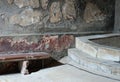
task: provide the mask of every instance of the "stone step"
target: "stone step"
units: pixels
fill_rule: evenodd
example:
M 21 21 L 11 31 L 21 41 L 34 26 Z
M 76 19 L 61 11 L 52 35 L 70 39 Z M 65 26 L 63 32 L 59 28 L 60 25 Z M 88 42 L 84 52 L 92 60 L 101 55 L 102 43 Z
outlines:
M 118 49 L 117 49 L 110 47 L 97 44 L 89 40 L 90 39 L 99 38 L 100 37 L 101 39 L 101 36 L 86 36 L 84 37 L 76 37 L 76 43 L 75 44 L 77 49 L 78 49 L 84 52 L 93 57 L 94 57 L 107 60 L 116 61 L 120 61 L 120 50 Z
M 99 71 L 90 69 L 81 65 L 78 63 L 77 63 L 70 58 L 69 56 L 66 56 L 64 57 L 60 60 L 59 61 L 60 63 L 73 66 L 81 70 L 88 71 L 86 72 L 93 73 L 94 74 L 103 76 L 112 78 L 120 80 L 120 77 L 112 74 L 106 73 Z
M 87 41 L 85 38 L 85 41 L 83 36 L 83 38 L 79 37 L 76 37 L 75 41 L 76 43 L 75 42 L 75 47 L 80 50 L 94 57 L 97 57 L 96 53 L 97 55 L 97 48 L 94 47 L 90 44 L 85 42 Z
M 100 59 L 95 58 L 87 54 L 82 51 L 79 50 L 75 48 L 71 48 L 73 49 L 69 49 L 68 52 L 68 56 L 74 61 L 80 65 L 84 67 L 88 68 L 92 70 L 96 70 L 102 72 L 115 75 L 120 75 L 120 63 L 118 63 L 111 61 Z

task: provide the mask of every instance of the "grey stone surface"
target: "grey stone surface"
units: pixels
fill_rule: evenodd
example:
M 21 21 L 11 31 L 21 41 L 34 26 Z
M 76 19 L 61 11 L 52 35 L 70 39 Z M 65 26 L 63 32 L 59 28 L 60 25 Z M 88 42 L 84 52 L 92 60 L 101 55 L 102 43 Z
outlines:
M 49 12 L 50 10 L 50 21 L 51 23 L 55 23 L 61 21 L 62 15 L 60 8 L 60 2 L 53 2 L 51 5 Z
M 14 2 L 19 8 L 26 7 L 30 6 L 30 7 L 34 8 L 38 8 L 40 4 L 39 5 L 39 0 L 14 0 Z
M 75 0 L 65 0 L 65 3 L 62 9 L 62 12 L 64 19 L 73 19 L 71 20 L 76 19 L 76 13 L 75 4 Z
M 39 0 L 41 1 L 41 5 L 43 9 L 47 9 L 49 1 L 50 0 Z
M 67 56 L 63 58 L 58 62 L 60 62 L 67 65 L 67 64 L 78 68 L 83 70 L 88 71 L 91 73 L 98 75 L 104 76 L 116 79 L 120 80 L 119 74 L 118 76 L 111 74 L 103 72 L 97 71 L 99 70 L 94 70 L 90 69 L 87 67 L 85 67 L 81 65 L 73 60 L 68 56 Z M 110 62 L 111 64 L 115 62 Z M 106 61 L 105 63 L 107 63 Z M 114 63 L 114 65 L 115 65 L 115 64 Z
M 91 41 L 101 45 L 109 46 L 110 48 L 110 46 L 116 48 L 120 48 L 120 44 L 117 42 L 120 42 L 120 36 L 119 35 L 115 35 L 117 36 L 113 36 L 104 38 L 93 39 L 89 41 Z
M 9 4 L 13 4 L 14 0 L 7 0 Z
M 88 2 L 85 9 L 84 14 L 84 20 L 88 23 L 96 21 L 100 21 L 105 20 L 105 15 L 103 13 L 95 4 Z
M 71 0 L 69 4 L 69 1 L 66 2 L 62 1 L 64 0 L 58 2 L 60 2 L 60 11 L 62 12 L 63 9 L 65 4 L 67 4 L 67 7 L 65 7 L 65 11 L 66 10 L 69 12 L 65 12 L 70 19 L 75 17 L 75 13 L 76 11 L 76 19 L 74 20 L 68 20 L 64 19 L 63 15 L 62 13 L 61 21 L 55 23 L 51 23 L 49 19 L 50 17 L 50 13 L 49 8 L 50 10 L 51 4 L 52 4 L 57 1 L 55 1 L 53 0 L 46 1 L 48 0 L 16 0 L 11 4 L 9 4 L 7 0 L 0 0 L 0 26 L 1 24 L 0 30 L 0 34 L 6 35 L 13 34 L 21 34 L 38 33 L 54 33 L 59 33 L 63 32 L 63 34 L 66 33 L 82 33 L 87 32 L 106 31 L 111 30 L 109 29 L 113 28 L 113 22 L 110 22 L 114 20 L 113 19 L 109 20 L 113 16 L 112 12 L 113 12 L 111 8 L 107 8 L 110 7 L 114 7 L 113 3 L 111 3 L 111 1 L 113 2 L 113 0 L 112 0 L 105 2 L 106 5 L 105 6 L 106 9 L 105 10 L 101 10 L 101 5 L 99 9 L 102 11 L 106 12 L 106 10 L 110 12 L 110 13 L 105 14 L 107 15 L 107 17 L 106 21 L 100 21 L 96 22 L 96 21 L 92 23 L 86 23 L 83 19 L 84 6 L 86 6 L 86 1 L 84 2 L 77 0 Z M 35 24 L 28 25 L 26 26 L 22 26 L 14 24 L 9 23 L 9 20 L 12 15 L 20 14 L 23 11 L 28 7 L 32 7 L 34 11 L 42 11 L 44 14 L 43 19 L 42 21 Z M 98 1 L 100 0 L 96 1 L 95 2 L 104 3 L 102 0 L 100 2 Z M 71 10 L 74 11 L 74 13 L 71 12 Z M 19 8 L 19 6 L 21 7 L 23 8 Z M 95 5 L 99 6 L 98 4 Z M 110 27 L 108 26 L 109 24 L 110 26 Z M 13 0 L 8 0 L 11 1 Z M 17 1 L 16 3 L 14 2 Z M 25 1 L 27 2 L 22 2 Z M 93 0 L 93 2 L 95 1 Z M 44 5 L 44 9 L 43 7 Z M 69 9 L 69 5 L 70 7 Z
M 102 59 L 116 61 L 120 61 L 120 50 L 116 50 L 111 48 L 112 49 L 108 48 L 100 48 L 98 49 L 97 58 L 101 58 Z
M 119 48 L 115 48 L 111 46 L 108 46 L 102 45 L 92 42 L 92 39 L 96 39 L 103 38 L 113 37 L 120 36 L 120 34 L 118 33 L 116 34 L 111 34 L 97 35 L 90 36 L 80 37 L 76 37 L 76 43 L 75 44 L 77 49 L 78 49 L 94 57 L 107 60 L 116 61 L 120 61 L 120 49 Z
M 120 13 L 120 0 L 114 0 L 116 1 L 115 6 L 115 18 L 114 31 L 116 32 L 120 32 L 120 15 L 119 17 Z
M 14 15 L 10 17 L 10 23 L 13 24 L 17 24 L 22 26 L 26 26 L 38 23 L 39 22 L 40 22 L 43 17 L 43 16 L 42 12 L 38 11 L 34 11 L 32 8 L 28 8 L 26 9 L 19 14 Z
M 74 49 L 69 49 L 68 52 L 68 56 L 74 61 L 82 66 L 92 70 L 96 70 L 102 72 L 115 75 L 120 75 L 120 64 L 119 63 L 111 62 L 113 61 L 108 61 L 100 59 L 95 58 L 91 56 L 90 56 L 84 52 L 81 51 L 77 49 L 73 48 Z
M 64 65 L 56 67 L 55 67 L 42 70 L 39 70 L 39 71 L 26 76 L 23 76 L 19 74 L 10 75 L 0 76 L 0 81 L 5 82 L 17 82 L 15 81 L 20 82 L 35 82 L 33 81 L 38 82 L 94 82 L 92 81 L 99 82 L 119 82 L 119 80 L 104 77 L 105 76 L 101 76 L 97 75 L 84 71 L 72 66 L 68 65 Z
M 78 49 L 94 57 L 96 57 L 97 51 L 97 49 L 93 46 L 90 44 L 88 44 L 80 39 L 81 38 L 76 38 L 76 43 L 75 44 L 77 49 Z

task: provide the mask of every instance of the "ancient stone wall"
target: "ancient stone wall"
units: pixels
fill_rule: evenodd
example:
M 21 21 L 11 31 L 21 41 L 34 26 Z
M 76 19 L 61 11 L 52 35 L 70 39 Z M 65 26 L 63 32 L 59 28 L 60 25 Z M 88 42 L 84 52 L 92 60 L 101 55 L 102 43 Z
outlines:
M 58 32 L 77 32 L 96 31 L 107 31 L 112 29 L 113 27 L 114 17 L 114 0 L 0 0 L 0 34 L 18 34 L 35 33 Z
M 0 52 L 7 52 L 11 51 L 14 52 L 18 51 L 22 52 L 35 51 L 45 51 L 54 53 L 55 52 L 62 52 L 66 49 L 70 47 L 74 42 L 74 36 L 71 34 L 74 33 L 90 32 L 94 31 L 97 33 L 96 31 L 111 31 L 113 28 L 114 20 L 114 5 L 115 1 L 113 0 L 0 0 L 0 34 L 8 37 L 0 37 Z M 22 37 L 18 37 L 17 34 L 22 34 Z M 65 55 L 60 56 L 56 56 L 57 58 L 58 59 L 63 56 Z M 64 35 L 62 34 L 66 34 L 69 33 L 69 35 Z M 8 35 L 12 35 L 14 37 L 12 37 Z M 24 35 L 28 35 L 29 36 L 24 36 Z
M 51 53 L 53 58 L 57 59 L 57 60 L 66 55 L 66 51 L 69 47 L 74 46 L 74 35 L 72 34 L 82 34 L 84 31 L 85 33 L 90 32 L 88 33 L 95 31 L 96 34 L 99 31 L 110 31 L 113 29 L 114 19 L 114 5 L 115 1 L 113 0 L 0 0 L 0 53 L 13 53 L 24 52 L 22 53 L 30 52 L 43 51 Z M 15 68 L 14 63 L 3 63 L 5 64 L 0 64 L 0 74 L 3 72 L 7 72 L 5 71 L 9 69 L 8 68 L 12 69 L 14 66 Z M 69 34 L 70 35 L 65 35 L 65 34 Z
M 115 5 L 115 21 L 114 28 L 114 32 L 120 32 L 120 15 L 119 17 L 120 13 L 119 10 L 120 12 L 120 0 L 116 0 Z

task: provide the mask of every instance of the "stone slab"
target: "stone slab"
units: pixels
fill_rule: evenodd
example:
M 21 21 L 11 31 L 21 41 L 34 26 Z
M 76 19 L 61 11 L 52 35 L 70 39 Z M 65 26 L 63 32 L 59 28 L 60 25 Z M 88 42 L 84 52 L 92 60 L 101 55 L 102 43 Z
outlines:
M 87 67 L 85 67 L 81 65 L 78 63 L 77 63 L 74 61 L 68 56 L 67 56 L 63 58 L 58 62 L 62 62 L 61 63 L 70 65 L 80 69 L 82 69 L 86 71 L 90 72 L 97 75 L 100 75 L 112 78 L 120 80 L 120 77 L 112 74 L 110 74 L 96 70 L 92 70 Z M 114 63 L 113 67 L 115 65 Z M 111 61 L 110 63 L 112 63 Z
M 73 48 L 74 49 L 69 49 L 68 51 L 68 55 L 72 60 L 81 65 L 84 67 L 86 67 L 92 70 L 95 70 L 107 73 L 109 74 L 120 75 L 120 64 L 118 63 L 117 63 L 110 61 L 99 59 L 93 57 L 88 55 L 88 54 L 85 53 L 77 49 Z
M 111 46 L 107 46 L 98 44 L 90 40 L 91 39 L 107 38 L 109 37 L 120 36 L 120 34 L 118 33 L 114 34 L 108 34 L 98 35 L 86 36 L 80 37 L 76 37 L 76 43 L 75 44 L 77 49 L 78 49 L 84 52 L 93 57 L 95 57 L 101 59 L 115 61 L 120 61 L 120 48 L 115 48 Z
M 97 58 L 101 58 L 102 59 L 116 61 L 120 61 L 120 51 L 118 50 L 113 49 L 111 48 L 107 48 L 101 47 L 98 49 Z
M 76 38 L 76 44 L 75 44 L 77 49 L 81 50 L 81 51 L 85 52 L 90 55 L 94 57 L 96 57 L 97 51 L 97 49 L 91 45 L 86 43 L 83 41 L 80 40 L 82 39 Z
M 32 75 L 22 76 L 20 74 L 8 75 L 0 76 L 0 82 L 94 82 L 92 81 L 97 82 L 119 82 L 119 81 L 104 77 L 92 74 L 85 71 L 81 70 L 69 65 L 64 65 L 56 67 L 55 67 L 42 70 L 39 71 L 31 74 Z

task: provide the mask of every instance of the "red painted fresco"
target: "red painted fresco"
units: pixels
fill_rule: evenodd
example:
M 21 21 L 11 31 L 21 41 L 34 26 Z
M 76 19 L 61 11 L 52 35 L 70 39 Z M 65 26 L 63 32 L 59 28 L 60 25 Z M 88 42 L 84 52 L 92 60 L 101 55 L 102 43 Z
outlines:
M 74 37 L 71 35 L 65 35 L 61 36 L 60 37 L 58 36 L 44 36 L 40 42 L 38 47 L 35 49 L 46 51 L 55 51 L 59 52 L 65 49 L 69 48 L 74 41 Z
M 26 40 L 28 39 L 24 39 L 16 41 L 11 39 L 12 38 L 6 38 L 8 39 L 4 38 L 0 38 L 0 52 L 14 52 L 12 53 L 16 52 L 14 53 L 18 52 L 22 52 L 37 51 L 43 51 L 50 52 L 52 51 L 59 52 L 65 49 L 69 48 L 74 41 L 74 37 L 71 35 L 65 35 L 59 36 L 57 35 L 55 36 L 46 35 L 42 37 L 39 41 L 35 43 L 36 42 L 30 42 Z
M 74 37 L 71 35 L 64 35 L 60 37 L 59 40 L 59 46 L 61 49 L 61 51 L 65 49 L 69 48 L 74 41 Z
M 12 49 L 11 45 L 12 39 L 8 38 L 8 39 L 5 38 L 1 38 L 0 41 L 0 52 L 5 52 L 13 50 Z

